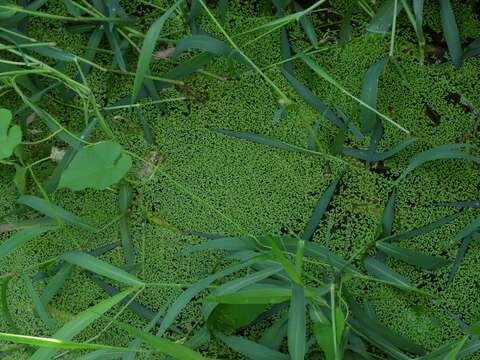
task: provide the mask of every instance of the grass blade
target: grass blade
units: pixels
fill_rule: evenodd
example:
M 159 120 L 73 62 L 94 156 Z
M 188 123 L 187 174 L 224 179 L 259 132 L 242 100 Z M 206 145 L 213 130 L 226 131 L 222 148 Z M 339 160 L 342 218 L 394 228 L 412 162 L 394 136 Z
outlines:
M 41 302 L 45 307 L 49 303 L 58 292 L 65 282 L 70 275 L 73 270 L 73 265 L 66 263 L 64 263 L 56 273 L 51 280 L 47 285 L 44 290 L 40 297 Z
M 451 246 L 461 240 L 471 235 L 480 228 L 480 217 L 477 217 L 459 233 L 455 236 L 447 246 L 447 248 Z
M 318 39 L 316 34 L 315 29 L 309 18 L 307 13 L 304 15 L 300 16 L 299 21 L 312 46 L 316 48 L 317 46 L 318 48 Z M 300 12 L 304 11 L 303 7 L 295 1 L 294 2 L 294 7 L 296 12 Z
M 380 74 L 388 62 L 388 57 L 377 62 L 370 67 L 366 73 L 363 80 L 361 95 L 361 100 L 372 108 L 377 109 L 378 85 Z M 375 126 L 377 121 L 377 117 L 376 113 L 362 106 L 360 112 L 360 119 L 362 132 L 365 134 L 371 132 Z
M 155 350 L 159 352 L 173 357 L 179 360 L 203 360 L 207 359 L 198 353 L 183 345 L 149 334 L 143 331 L 124 323 L 117 323 L 118 327 L 119 327 L 128 332 L 130 335 L 140 339 L 146 344 L 147 344 Z
M 384 237 L 379 241 L 387 242 L 391 242 L 403 240 L 415 237 L 432 231 L 450 222 L 456 218 L 461 214 L 457 213 L 452 215 L 447 216 L 436 221 L 421 227 L 414 230 L 398 234 L 391 235 Z
M 128 214 L 130 203 L 131 203 L 132 193 L 130 186 L 122 182 L 119 187 L 119 209 L 121 214 L 123 214 L 119 221 L 119 228 L 122 244 L 124 256 L 127 265 L 133 265 L 135 262 L 135 252 L 132 239 L 130 233 L 128 226 Z
M 48 314 L 37 292 L 34 287 L 32 282 L 29 276 L 24 273 L 22 277 L 26 287 L 28 294 L 32 300 L 35 312 L 37 313 L 40 318 L 50 330 L 54 330 L 56 328 L 56 324 L 52 318 Z
M 439 0 L 440 4 L 440 13 L 442 22 L 442 26 L 444 34 L 452 61 L 453 64 L 457 69 L 461 67 L 463 62 L 463 51 L 461 43 L 458 29 L 450 0 Z
M 279 319 L 270 327 L 266 329 L 260 341 L 260 344 L 268 347 L 273 350 L 277 351 L 280 347 L 283 340 L 287 334 L 287 325 L 288 315 L 286 314 Z
M 215 336 L 228 346 L 235 351 L 244 355 L 248 358 L 254 360 L 290 360 L 289 356 L 249 340 L 236 336 L 227 336 L 223 334 L 219 333 L 215 333 Z
M 7 325 L 12 332 L 19 332 L 18 328 L 17 327 L 9 309 L 8 300 L 8 287 L 9 283 L 12 278 L 13 277 L 6 277 L 2 282 L 0 290 L 0 307 L 3 318 L 4 318 Z
M 135 349 L 129 349 L 125 348 L 106 345 L 89 343 L 82 343 L 74 342 L 53 338 L 48 338 L 22 335 L 6 333 L 0 333 L 0 338 L 1 340 L 13 342 L 18 344 L 29 345 L 44 348 L 48 348 L 68 350 L 82 350 L 103 349 L 111 351 L 115 351 L 123 353 L 126 352 L 138 352 L 141 350 Z
M 267 288 L 256 289 L 239 291 L 225 294 L 210 296 L 205 300 L 208 303 L 233 304 L 241 305 L 252 304 L 276 304 L 281 303 L 291 298 L 292 294 L 292 290 L 288 288 L 273 287 Z
M 0 258 L 1 258 L 10 254 L 28 241 L 38 236 L 39 236 L 48 231 L 56 229 L 56 227 L 52 226 L 42 226 L 40 227 L 28 228 L 20 231 L 14 234 L 9 238 L 1 243 L 0 248 Z
M 469 146 L 465 144 L 446 144 L 437 146 L 418 154 L 411 158 L 408 165 L 399 177 L 395 180 L 395 184 L 397 184 L 402 180 L 410 173 L 420 166 L 427 162 L 444 159 L 460 159 L 480 163 L 480 158 L 469 154 L 459 151 Z
M 94 306 L 78 314 L 59 329 L 51 338 L 63 341 L 68 341 L 78 334 L 89 325 L 122 300 L 126 296 L 133 291 L 133 289 L 129 289 L 115 296 L 102 301 Z M 31 360 L 48 360 L 53 358 L 57 351 L 57 348 L 43 348 L 36 351 L 30 359 Z
M 243 277 L 229 281 L 223 284 L 210 293 L 209 297 L 213 297 L 221 295 L 230 293 L 234 293 L 244 288 L 254 284 L 269 277 L 278 273 L 282 270 L 282 266 L 273 266 L 253 273 Z M 215 307 L 215 304 L 204 304 L 202 311 L 204 319 L 208 319 L 209 316 Z
M 420 252 L 414 251 L 395 245 L 385 242 L 381 241 L 376 244 L 378 249 L 386 254 L 412 265 L 417 266 L 428 269 L 436 269 L 448 265 L 450 262 L 442 258 L 436 257 Z
M 390 268 L 382 262 L 372 257 L 367 257 L 364 262 L 367 272 L 379 279 L 387 281 L 392 284 L 394 284 L 398 287 L 402 289 L 410 290 L 413 288 L 409 281 L 401 275 L 396 272 Z
M 305 54 L 299 53 L 300 58 L 318 75 L 331 84 L 337 88 L 343 93 L 356 101 L 365 108 L 373 112 L 380 117 L 398 129 L 409 135 L 409 131 L 385 115 L 379 112 L 366 103 L 362 100 L 356 97 L 346 90 L 334 79 L 321 67 Z
M 390 29 L 392 27 L 396 0 L 385 0 L 373 18 L 370 22 L 367 27 L 367 31 L 378 33 L 383 35 L 387 33 Z M 397 11 L 395 16 L 398 16 L 403 8 L 401 2 L 397 2 Z
M 92 232 L 96 232 L 97 228 L 79 217 L 67 211 L 62 208 L 35 196 L 25 195 L 20 197 L 17 201 L 18 205 L 19 204 L 25 205 L 37 211 L 46 216 L 61 222 L 62 221 L 66 223 Z
M 175 46 L 175 50 L 172 56 L 174 58 L 176 58 L 185 51 L 189 49 L 197 49 L 202 51 L 220 56 L 230 57 L 241 63 L 246 63 L 244 59 L 237 51 L 232 48 L 226 43 L 209 35 L 201 34 L 203 35 L 194 35 L 183 38 L 176 42 Z
M 480 200 L 472 200 L 470 201 L 448 202 L 441 202 L 434 204 L 437 206 L 451 207 L 468 208 L 480 208 Z
M 382 237 L 386 237 L 390 235 L 391 235 L 394 220 L 395 212 L 396 187 L 394 187 L 391 192 L 386 205 L 383 212 L 382 217 Z
M 143 43 L 138 61 L 134 82 L 131 102 L 134 103 L 137 101 L 145 76 L 149 71 L 149 67 L 156 44 L 157 39 L 166 21 L 173 13 L 182 2 L 184 0 L 177 0 L 164 14 L 151 25 L 146 35 Z
M 284 254 L 280 249 L 275 241 L 272 237 L 269 237 L 268 240 L 272 252 L 275 257 L 282 266 L 292 281 L 297 284 L 301 284 L 301 274 L 297 270 L 286 258 Z
M 292 296 L 290 301 L 290 305 L 288 319 L 288 328 L 287 332 L 288 336 L 288 349 L 292 360 L 303 360 L 306 353 L 306 302 L 303 288 L 295 284 L 292 284 Z
M 98 274 L 128 285 L 137 286 L 142 286 L 145 284 L 132 275 L 125 271 L 108 263 L 98 259 L 88 254 L 76 251 L 68 252 L 62 255 L 61 259 L 74 265 L 76 265 L 94 273 Z
M 306 149 L 282 142 L 278 140 L 265 136 L 247 132 L 243 132 L 224 129 L 214 128 L 211 131 L 219 133 L 228 136 L 233 137 L 244 140 L 263 145 L 287 151 L 303 153 L 311 155 L 314 154 L 319 154 Z
M 338 184 L 340 180 L 340 175 L 332 182 L 321 196 L 313 212 L 309 221 L 304 230 L 302 237 L 303 241 L 310 241 L 312 237 L 314 232 L 321 220 L 332 198 Z
M 205 289 L 212 283 L 217 280 L 234 273 L 246 268 L 257 262 L 259 262 L 265 259 L 265 258 L 261 256 L 252 259 L 246 262 L 234 265 L 211 275 L 197 282 L 182 293 L 170 307 L 165 315 L 164 319 L 162 322 L 158 335 L 162 336 L 165 331 L 172 325 L 175 319 L 185 306 L 190 302 L 192 298 Z
M 449 274 L 447 285 L 447 287 L 452 283 L 456 273 L 460 265 L 460 264 L 468 249 L 469 243 L 471 239 L 471 237 L 469 236 L 464 238 L 455 258 L 454 263 Z

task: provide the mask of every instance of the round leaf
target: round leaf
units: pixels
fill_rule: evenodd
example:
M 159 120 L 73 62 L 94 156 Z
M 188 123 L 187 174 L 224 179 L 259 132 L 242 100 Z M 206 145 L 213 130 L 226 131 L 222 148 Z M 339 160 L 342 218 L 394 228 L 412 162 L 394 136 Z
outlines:
M 9 128 L 12 119 L 12 115 L 9 110 L 0 108 L 0 160 L 2 159 L 9 158 L 12 154 L 16 146 L 20 144 L 21 142 L 22 133 L 20 127 L 16 125 Z
M 59 188 L 69 188 L 75 191 L 82 190 L 86 188 L 92 188 L 100 190 L 107 188 L 107 187 L 120 181 L 126 174 L 132 165 L 132 160 L 129 155 L 122 153 L 122 147 L 117 143 L 107 141 L 83 148 L 78 153 L 64 172 L 60 180 Z

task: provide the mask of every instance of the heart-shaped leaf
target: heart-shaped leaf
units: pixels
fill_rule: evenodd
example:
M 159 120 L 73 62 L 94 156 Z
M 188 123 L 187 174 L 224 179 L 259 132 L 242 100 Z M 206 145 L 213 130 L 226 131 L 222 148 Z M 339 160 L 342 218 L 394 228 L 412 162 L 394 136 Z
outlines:
M 81 149 L 64 172 L 60 180 L 59 188 L 69 188 L 75 191 L 82 190 L 86 188 L 92 188 L 100 190 L 107 188 L 107 187 L 120 181 L 132 166 L 132 160 L 129 155 L 122 153 L 122 147 L 117 143 L 108 141 L 100 143 Z
M 0 108 L 0 160 L 2 159 L 9 158 L 12 154 L 16 146 L 20 144 L 21 142 L 22 133 L 20 127 L 16 125 L 9 128 L 12 119 L 12 115 L 10 111 L 6 109 Z

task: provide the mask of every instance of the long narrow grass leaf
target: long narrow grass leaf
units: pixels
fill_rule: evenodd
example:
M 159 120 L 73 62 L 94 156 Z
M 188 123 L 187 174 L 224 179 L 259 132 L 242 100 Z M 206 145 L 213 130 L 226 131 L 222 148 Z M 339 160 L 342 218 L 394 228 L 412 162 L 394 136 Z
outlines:
M 428 269 L 434 269 L 446 266 L 449 262 L 442 258 L 436 257 L 420 252 L 411 250 L 386 242 L 381 241 L 377 243 L 377 248 L 386 254 L 412 265 L 422 267 Z
M 133 289 L 129 289 L 115 296 L 102 301 L 75 316 L 69 321 L 58 330 L 51 338 L 63 341 L 68 341 L 77 335 L 89 325 L 122 300 L 126 296 L 133 291 Z M 57 351 L 57 348 L 43 348 L 36 351 L 30 359 L 33 360 L 48 360 L 53 358 Z
M 321 220 L 332 198 L 340 179 L 338 176 L 328 187 L 319 199 L 307 225 L 306 226 L 303 232 L 302 239 L 307 241 L 311 240 L 314 232 Z
M 0 258 L 8 255 L 27 242 L 32 239 L 43 234 L 48 231 L 56 229 L 56 227 L 52 226 L 42 226 L 38 227 L 28 228 L 20 231 L 13 234 L 7 239 L 3 241 L 0 245 Z
M 235 351 L 244 355 L 248 358 L 254 360 L 290 360 L 289 356 L 249 340 L 236 336 L 228 336 L 219 333 L 215 333 L 215 336 L 228 346 Z
M 152 55 L 156 45 L 157 39 L 162 30 L 164 25 L 167 20 L 174 12 L 183 0 L 177 0 L 164 14 L 151 25 L 145 37 L 141 50 L 140 56 L 139 56 L 132 94 L 132 103 L 136 102 L 145 77 L 148 73 Z
M 378 86 L 379 78 L 381 73 L 388 61 L 388 57 L 377 62 L 370 67 L 364 76 L 363 81 L 361 95 L 361 100 L 372 108 L 377 109 Z M 361 129 L 364 134 L 372 131 L 375 126 L 377 121 L 377 117 L 376 113 L 367 108 L 362 106 L 360 112 L 360 117 Z
M 440 11 L 442 23 L 443 31 L 447 44 L 452 61 L 454 65 L 457 69 L 460 68 L 463 62 L 463 51 L 461 43 L 460 38 L 459 32 L 450 0 L 439 0 L 440 4 Z
M 131 335 L 142 340 L 146 344 L 147 344 L 155 350 L 159 352 L 167 355 L 172 356 L 179 360 L 205 360 L 206 358 L 194 351 L 185 346 L 178 343 L 174 342 L 149 334 L 130 325 L 123 323 L 117 323 L 117 326 L 128 332 Z
M 64 253 L 61 257 L 61 259 L 72 264 L 80 267 L 92 272 L 109 278 L 122 283 L 134 286 L 141 286 L 145 284 L 132 275 L 127 272 L 104 261 L 98 259 L 88 254 L 76 251 Z
M 35 196 L 25 195 L 20 197 L 17 201 L 17 203 L 27 206 L 37 211 L 46 216 L 56 220 L 60 220 L 70 225 L 76 226 L 89 231 L 96 232 L 97 228 L 81 218 L 73 214 L 58 206 L 48 202 L 45 200 Z
M 295 284 L 292 284 L 292 294 L 289 311 L 288 320 L 288 328 L 287 332 L 288 336 L 288 349 L 292 360 L 301 360 L 305 359 L 306 349 L 306 302 L 303 288 Z

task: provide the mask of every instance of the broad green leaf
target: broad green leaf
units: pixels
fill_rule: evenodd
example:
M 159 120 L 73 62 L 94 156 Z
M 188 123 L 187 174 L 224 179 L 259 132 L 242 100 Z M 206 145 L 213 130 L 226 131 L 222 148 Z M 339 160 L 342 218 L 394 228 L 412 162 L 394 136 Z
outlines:
M 236 336 L 227 336 L 220 333 L 215 333 L 215 336 L 218 338 L 228 346 L 235 351 L 244 355 L 248 358 L 254 360 L 290 360 L 290 357 L 287 355 L 271 349 L 255 342 Z
M 420 252 L 411 250 L 395 245 L 386 242 L 378 241 L 376 246 L 380 250 L 386 254 L 396 258 L 405 262 L 412 265 L 422 267 L 428 269 L 434 269 L 438 268 L 443 267 L 449 264 L 449 261 L 442 258 L 436 257 Z
M 390 268 L 382 262 L 372 257 L 367 257 L 364 262 L 367 272 L 376 277 L 382 280 L 388 281 L 389 283 L 394 284 L 400 288 L 405 289 L 411 289 L 413 288 L 409 281 L 401 275 L 396 272 Z
M 304 230 L 302 237 L 303 240 L 307 241 L 311 240 L 312 236 L 314 232 L 321 220 L 332 198 L 340 179 L 338 176 L 328 187 L 323 193 L 319 199 L 315 208 L 311 216 L 309 221 Z
M 116 143 L 108 141 L 82 148 L 76 155 L 63 173 L 60 179 L 59 188 L 69 188 L 74 191 L 78 191 L 87 188 L 92 188 L 101 190 L 119 182 L 127 173 L 132 165 L 132 160 L 130 156 L 122 152 L 122 146 Z
M 76 251 L 64 253 L 60 258 L 65 261 L 83 268 L 94 273 L 104 276 L 122 283 L 134 286 L 142 286 L 144 283 L 132 275 L 127 272 L 104 261 L 98 259 L 91 255 Z
M 446 40 L 450 55 L 452 59 L 452 62 L 457 69 L 460 68 L 463 62 L 463 51 L 460 39 L 459 31 L 457 25 L 450 0 L 439 0 L 440 4 L 440 12 L 442 23 L 443 32 Z
M 288 319 L 288 328 L 287 332 L 288 340 L 288 349 L 292 360 L 303 360 L 306 353 L 306 302 L 303 288 L 295 284 L 292 284 L 292 296 L 290 301 L 290 305 Z
M 207 359 L 198 353 L 181 344 L 174 342 L 155 336 L 124 323 L 117 323 L 118 327 L 119 327 L 128 332 L 130 335 L 140 339 L 155 350 L 159 352 L 173 357 L 179 360 L 203 360 Z
M 289 288 L 281 288 L 277 287 L 267 288 L 238 291 L 231 293 L 207 297 L 206 302 L 214 303 L 235 304 L 273 304 L 280 303 L 289 299 L 292 295 L 292 290 Z
M 383 2 L 383 3 L 373 18 L 367 26 L 367 30 L 371 32 L 383 34 L 387 33 L 390 29 L 392 25 L 393 21 L 393 17 L 399 15 L 403 7 L 401 1 L 397 0 L 387 0 Z M 394 15 L 395 5 L 395 1 L 397 1 L 397 13 Z
M 324 353 L 326 360 L 336 360 L 341 358 L 341 354 L 336 355 L 340 350 L 340 346 L 345 326 L 345 317 L 342 310 L 337 306 L 333 312 L 334 313 L 333 324 L 325 321 L 321 321 L 317 318 L 313 318 L 314 324 L 313 332 L 317 341 Z
M 361 95 L 361 100 L 372 108 L 377 109 L 378 85 L 380 74 L 384 68 L 388 61 L 388 57 L 377 62 L 370 67 L 364 76 L 363 81 Z M 360 120 L 362 132 L 365 134 L 371 132 L 375 126 L 377 121 L 377 117 L 376 113 L 367 108 L 362 106 L 360 112 Z
M 459 159 L 471 161 L 478 163 L 480 163 L 480 158 L 460 151 L 461 150 L 469 146 L 465 144 L 446 144 L 437 146 L 418 154 L 411 158 L 408 165 L 399 177 L 395 180 L 395 184 L 397 184 L 418 167 L 422 165 L 427 162 L 443 159 Z
M 208 328 L 212 331 L 233 332 L 241 328 L 243 328 L 249 325 L 268 308 L 269 304 L 220 304 L 214 308 L 207 321 Z
M 118 303 L 126 296 L 133 291 L 133 289 L 129 289 L 115 296 L 102 301 L 94 306 L 80 313 L 61 327 L 58 331 L 53 334 L 52 338 L 62 341 L 69 341 L 105 313 Z M 43 348 L 36 351 L 30 359 L 31 360 L 49 360 L 53 358 L 57 351 L 57 348 Z
M 5 256 L 11 253 L 24 244 L 28 241 L 38 236 L 39 236 L 48 231 L 56 229 L 55 227 L 51 226 L 42 226 L 40 227 L 28 228 L 15 233 L 9 238 L 3 241 L 0 245 L 0 258 Z
M 42 302 L 38 293 L 35 289 L 31 280 L 29 276 L 25 274 L 22 274 L 22 278 L 26 286 L 27 292 L 31 299 L 34 307 L 35 312 L 37 313 L 40 318 L 50 330 L 55 330 L 56 324 L 47 312 Z
M 61 176 L 65 170 L 81 148 L 82 148 L 84 143 L 78 142 L 74 145 L 70 145 L 66 151 L 62 159 L 53 171 L 50 177 L 47 181 L 45 185 L 45 191 L 48 193 L 52 193 L 57 189 Z M 79 138 L 83 140 L 87 139 L 90 136 L 94 129 L 96 124 L 96 120 L 94 117 L 87 125 L 80 134 Z
M 12 115 L 10 111 L 4 108 L 0 108 L 0 160 L 8 158 L 13 154 L 15 147 L 21 143 L 22 133 L 20 126 L 16 125 L 9 127 L 12 119 Z
M 74 342 L 53 338 L 49 338 L 30 336 L 6 333 L 0 333 L 0 338 L 1 340 L 13 342 L 18 344 L 29 345 L 44 348 L 48 348 L 68 350 L 83 350 L 102 349 L 124 353 L 125 352 L 138 352 L 142 350 L 137 349 L 129 349 L 125 348 L 106 345 L 90 343 L 82 343 Z
M 25 205 L 41 213 L 46 216 L 55 220 L 59 220 L 71 225 L 90 231 L 95 232 L 97 231 L 97 228 L 81 218 L 67 211 L 60 207 L 35 196 L 28 195 L 24 195 L 17 199 L 17 203 L 20 204 Z
M 165 315 L 158 333 L 161 337 L 167 329 L 171 326 L 177 316 L 182 310 L 191 300 L 192 298 L 205 289 L 212 283 L 217 280 L 234 273 L 249 267 L 257 262 L 261 262 L 267 258 L 259 256 L 245 262 L 231 266 L 219 272 L 213 274 L 197 282 L 182 293 L 170 307 Z
M 156 46 L 157 40 L 167 19 L 172 15 L 177 8 L 184 0 L 177 0 L 166 12 L 151 25 L 144 39 L 137 65 L 132 94 L 131 102 L 134 103 L 137 101 L 144 80 L 149 71 L 149 67 L 152 57 L 153 52 Z

